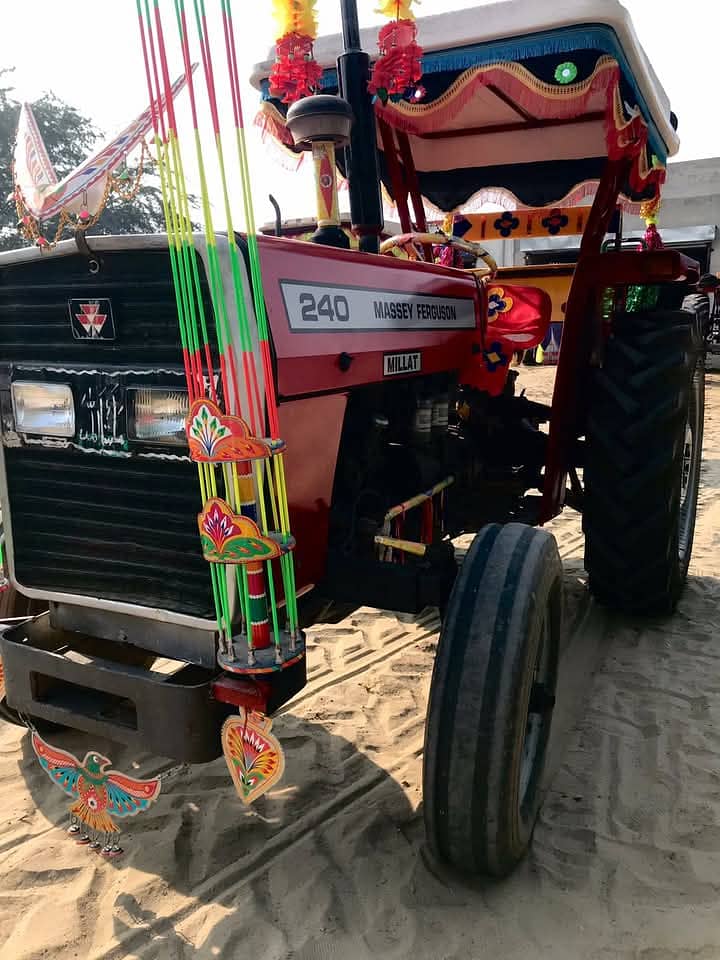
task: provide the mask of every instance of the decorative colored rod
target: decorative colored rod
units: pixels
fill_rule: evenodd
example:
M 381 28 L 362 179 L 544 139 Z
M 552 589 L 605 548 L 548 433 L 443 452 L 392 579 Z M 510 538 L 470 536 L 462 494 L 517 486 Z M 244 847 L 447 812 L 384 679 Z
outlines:
M 218 243 L 209 188 L 208 161 L 204 154 L 199 130 L 200 92 L 193 78 L 185 0 L 173 0 L 179 45 L 187 77 L 195 156 L 199 175 L 207 270 L 218 353 L 210 346 L 182 156 L 172 98 L 167 96 L 170 70 L 159 0 L 153 0 L 153 17 L 150 13 L 150 0 L 137 0 L 146 76 L 153 106 L 153 123 L 188 389 L 191 401 L 187 427 L 190 456 L 198 465 L 202 510 L 197 518 L 203 553 L 210 566 L 221 645 L 220 662 L 228 670 L 251 673 L 283 668 L 301 655 L 289 515 L 279 424 L 245 141 L 230 0 L 220 0 L 247 227 L 254 318 L 246 303 L 244 267 L 235 237 L 205 0 L 192 0 L 207 104 L 214 134 L 216 170 L 219 177 L 232 285 L 226 292 Z M 243 652 L 233 641 L 237 622 L 247 644 Z M 282 579 L 284 603 L 278 602 L 274 563 Z M 220 386 L 215 390 L 214 356 L 219 360 Z M 284 606 L 288 629 L 281 629 L 278 610 Z M 264 439 L 266 416 L 270 435 Z M 218 475 L 225 495 L 219 496 Z

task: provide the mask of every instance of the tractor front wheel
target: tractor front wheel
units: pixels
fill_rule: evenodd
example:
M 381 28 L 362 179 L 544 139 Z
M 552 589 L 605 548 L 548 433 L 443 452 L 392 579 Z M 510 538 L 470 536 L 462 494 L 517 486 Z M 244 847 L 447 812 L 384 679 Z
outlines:
M 526 854 L 540 805 L 542 778 L 555 699 L 562 611 L 562 569 L 555 539 L 548 533 L 514 522 L 505 526 L 489 525 L 476 535 L 456 580 L 444 619 L 432 679 L 425 737 L 423 782 L 425 826 L 429 848 L 438 859 L 470 874 L 507 875 Z
M 701 464 L 704 414 L 704 377 L 702 317 L 692 309 L 623 315 L 616 323 L 614 335 L 607 343 L 603 366 L 595 374 L 591 389 L 586 441 L 585 492 L 583 524 L 586 537 L 585 558 L 590 590 L 599 601 L 621 612 L 646 615 L 667 615 L 674 610 L 686 580 L 693 542 Z

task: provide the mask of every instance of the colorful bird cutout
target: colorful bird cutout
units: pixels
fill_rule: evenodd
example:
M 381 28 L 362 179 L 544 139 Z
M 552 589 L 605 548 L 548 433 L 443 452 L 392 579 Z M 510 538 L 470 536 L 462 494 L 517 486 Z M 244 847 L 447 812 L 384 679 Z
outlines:
M 282 748 L 278 740 L 271 732 L 272 720 L 263 714 L 255 712 L 246 712 L 241 706 L 239 716 L 231 716 L 225 722 L 222 729 L 222 745 L 225 758 L 238 795 L 245 805 L 251 804 L 274 785 L 283 774 L 285 763 Z
M 78 842 L 90 844 L 93 848 L 100 847 L 100 835 L 106 840 L 102 853 L 111 857 L 122 852 L 116 843 L 110 843 L 110 837 L 120 832 L 112 817 L 121 818 L 133 816 L 145 810 L 158 798 L 161 788 L 160 778 L 142 780 L 133 778 L 114 770 L 107 770 L 112 761 L 96 752 L 88 752 L 81 764 L 72 754 L 47 743 L 33 730 L 32 744 L 41 766 L 53 782 L 62 788 L 75 801 L 70 809 L 72 821 L 70 832 L 79 835 Z

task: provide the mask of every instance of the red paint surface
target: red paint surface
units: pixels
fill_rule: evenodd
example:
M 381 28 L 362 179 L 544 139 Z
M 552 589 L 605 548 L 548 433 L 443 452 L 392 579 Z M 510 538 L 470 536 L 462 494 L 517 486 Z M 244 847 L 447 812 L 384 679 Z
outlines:
M 287 440 L 285 463 L 291 528 L 297 543 L 294 558 L 298 590 L 309 584 L 317 584 L 325 574 L 329 518 L 336 463 L 347 400 L 345 393 L 286 402 L 281 404 L 279 410 L 281 437 Z
M 279 238 L 260 236 L 259 243 L 269 319 L 276 359 L 278 391 L 282 398 L 320 392 L 344 390 L 349 387 L 383 380 L 383 353 L 422 351 L 422 374 L 458 370 L 471 358 L 472 344 L 477 341 L 477 330 L 448 330 L 325 332 L 297 332 L 290 329 L 280 286 L 282 280 L 352 286 L 395 292 L 471 299 L 480 318 L 480 300 L 475 280 L 466 273 L 426 263 L 403 261 L 393 257 L 341 250 Z M 349 371 L 340 371 L 338 357 L 343 351 L 353 358 Z
M 224 675 L 212 682 L 211 687 L 212 696 L 215 700 L 262 713 L 267 713 L 267 705 L 271 691 L 271 685 L 268 681 L 243 679 Z

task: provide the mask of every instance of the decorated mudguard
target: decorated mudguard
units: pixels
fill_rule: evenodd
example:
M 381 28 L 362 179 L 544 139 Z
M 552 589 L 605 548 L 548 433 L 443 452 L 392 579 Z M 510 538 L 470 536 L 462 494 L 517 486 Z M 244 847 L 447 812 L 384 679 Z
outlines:
M 460 382 L 494 396 L 502 393 L 513 353 L 533 348 L 544 341 L 550 325 L 552 310 L 552 302 L 548 294 L 540 288 L 507 284 L 498 281 L 486 286 L 486 310 L 487 324 L 481 334 L 480 349 L 470 357 L 460 372 Z
M 226 761 L 238 795 L 244 804 L 250 805 L 274 785 L 283 774 L 285 763 L 282 748 L 278 740 L 271 734 L 272 720 L 263 714 L 247 711 L 240 707 L 240 715 L 227 718 L 222 730 L 222 745 Z
M 113 856 L 122 852 L 116 843 L 110 843 L 110 837 L 120 832 L 113 818 L 132 817 L 145 810 L 158 799 L 161 788 L 160 779 L 140 780 L 108 768 L 112 761 L 96 752 L 88 752 L 81 763 L 70 753 L 47 743 L 33 730 L 32 745 L 41 766 L 49 776 L 74 802 L 70 808 L 71 820 L 70 833 L 78 836 L 78 842 L 97 848 L 101 846 L 100 837 L 104 837 L 103 855 Z

